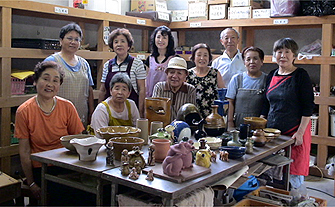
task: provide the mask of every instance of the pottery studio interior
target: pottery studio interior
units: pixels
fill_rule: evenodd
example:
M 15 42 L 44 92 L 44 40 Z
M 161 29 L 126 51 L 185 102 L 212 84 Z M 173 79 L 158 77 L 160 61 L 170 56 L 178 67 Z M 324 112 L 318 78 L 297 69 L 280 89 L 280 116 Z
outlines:
M 77 0 L 1 0 L 0 8 L 0 206 L 240 206 L 330 206 L 334 203 L 335 133 L 335 0 Z

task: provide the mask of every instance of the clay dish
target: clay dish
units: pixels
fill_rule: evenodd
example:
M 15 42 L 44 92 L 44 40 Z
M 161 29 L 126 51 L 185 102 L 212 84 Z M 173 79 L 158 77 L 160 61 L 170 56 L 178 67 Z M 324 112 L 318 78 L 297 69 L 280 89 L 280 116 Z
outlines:
M 115 137 L 108 140 L 113 143 L 115 159 L 119 161 L 121 160 L 121 152 L 125 149 L 127 149 L 129 151 L 131 151 L 132 150 L 134 146 L 139 146 L 140 150 L 141 149 L 144 143 L 144 140 L 140 138 L 136 137 Z
M 70 143 L 70 139 L 71 140 L 75 138 L 80 139 L 91 137 L 94 137 L 94 135 L 82 134 L 79 134 L 75 135 L 69 135 L 63 136 L 60 138 L 61 142 L 61 143 L 64 147 L 72 152 L 76 152 L 76 150 L 74 146 Z
M 139 137 L 140 135 L 141 129 L 135 127 L 127 126 L 110 126 L 106 127 L 103 127 L 99 129 L 96 130 L 96 131 L 102 138 L 106 139 L 106 142 L 108 142 L 110 138 L 117 137 Z
M 244 124 L 250 124 L 250 128 L 251 130 L 260 129 L 264 129 L 266 127 L 267 121 L 266 119 L 258 117 L 244 117 Z

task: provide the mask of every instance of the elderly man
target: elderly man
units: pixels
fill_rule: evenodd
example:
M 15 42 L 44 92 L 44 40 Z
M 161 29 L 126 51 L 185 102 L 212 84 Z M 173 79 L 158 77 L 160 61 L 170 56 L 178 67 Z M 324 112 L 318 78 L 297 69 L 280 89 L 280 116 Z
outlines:
M 246 69 L 243 62 L 241 54 L 237 47 L 238 44 L 240 39 L 239 34 L 235 29 L 231 28 L 226 28 L 221 32 L 220 37 L 220 41 L 223 46 L 224 46 L 225 50 L 222 55 L 215 59 L 212 63 L 212 67 L 213 67 L 219 70 L 221 74 L 226 88 L 227 88 L 230 81 L 233 75 L 240 73 L 242 73 L 247 70 Z
M 190 103 L 195 104 L 196 102 L 196 89 L 191 85 L 185 82 L 188 75 L 187 64 L 183 58 L 179 57 L 175 57 L 169 60 L 167 69 L 165 71 L 167 75 L 167 81 L 159 82 L 154 86 L 153 95 L 152 97 L 164 97 L 171 98 L 171 121 L 177 117 L 177 113 L 180 107 L 186 103 Z

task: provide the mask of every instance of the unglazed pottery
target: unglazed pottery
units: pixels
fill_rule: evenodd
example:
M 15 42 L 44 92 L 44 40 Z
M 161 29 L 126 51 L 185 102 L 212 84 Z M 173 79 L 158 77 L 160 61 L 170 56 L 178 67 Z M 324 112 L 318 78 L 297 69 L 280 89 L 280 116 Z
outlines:
M 120 161 L 121 159 L 121 152 L 125 149 L 127 149 L 129 151 L 131 151 L 132 150 L 134 146 L 138 146 L 140 150 L 144 143 L 144 140 L 140 138 L 136 137 L 117 137 L 115 138 L 111 138 L 109 141 L 113 143 L 115 159 L 116 160 Z
M 153 139 L 152 142 L 155 146 L 155 161 L 160 163 L 163 162 L 163 161 L 167 155 L 168 152 L 170 148 L 171 142 L 169 139 Z

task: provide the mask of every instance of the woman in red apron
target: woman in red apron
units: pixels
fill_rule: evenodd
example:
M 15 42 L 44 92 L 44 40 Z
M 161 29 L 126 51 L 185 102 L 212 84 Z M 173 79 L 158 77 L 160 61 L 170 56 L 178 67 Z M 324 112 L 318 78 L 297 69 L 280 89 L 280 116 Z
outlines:
M 294 66 L 294 61 L 297 56 L 298 46 L 296 42 L 290 38 L 285 38 L 277 40 L 275 43 L 273 51 L 279 68 L 272 71 L 268 75 L 266 91 L 266 98 L 267 100 L 262 114 L 266 116 L 268 121 L 267 127 L 274 128 L 281 130 L 283 135 L 291 136 L 295 141 L 292 151 L 291 157 L 294 161 L 291 163 L 290 170 L 291 177 L 290 181 L 293 188 L 299 188 L 303 181 L 303 176 L 307 176 L 309 173 L 309 156 L 311 145 L 310 117 L 312 114 L 314 106 L 314 98 L 311 80 L 308 74 L 304 69 Z

